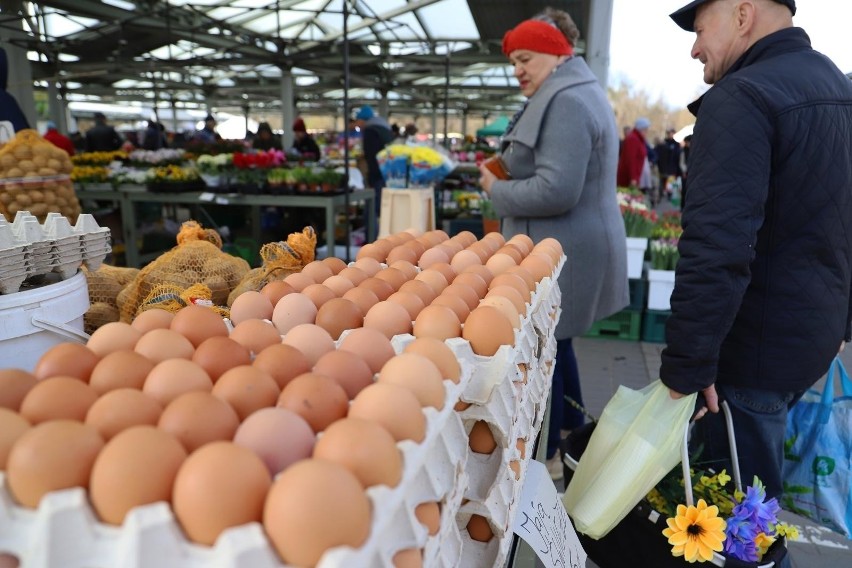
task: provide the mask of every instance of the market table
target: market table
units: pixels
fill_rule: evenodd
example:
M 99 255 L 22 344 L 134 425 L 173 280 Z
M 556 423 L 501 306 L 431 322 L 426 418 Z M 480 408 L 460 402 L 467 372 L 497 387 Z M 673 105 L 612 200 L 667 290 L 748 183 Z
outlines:
M 129 267 L 141 267 L 144 260 L 135 246 L 129 244 L 136 243 L 137 233 L 135 214 L 135 203 L 163 203 L 201 206 L 207 203 L 222 205 L 249 207 L 251 212 L 252 231 L 255 241 L 260 243 L 260 212 L 262 207 L 319 208 L 325 209 L 327 251 L 334 251 L 334 216 L 336 211 L 346 205 L 346 193 L 328 194 L 274 195 L 265 194 L 251 195 L 232 193 L 191 192 L 179 193 L 163 193 L 120 187 L 115 190 L 95 190 L 87 189 L 83 186 L 75 186 L 75 192 L 79 200 L 114 201 L 120 204 L 124 240 L 126 244 L 126 262 Z M 374 204 L 375 195 L 372 188 L 349 193 L 349 203 L 365 203 L 365 216 L 367 235 L 372 233 L 376 221 Z

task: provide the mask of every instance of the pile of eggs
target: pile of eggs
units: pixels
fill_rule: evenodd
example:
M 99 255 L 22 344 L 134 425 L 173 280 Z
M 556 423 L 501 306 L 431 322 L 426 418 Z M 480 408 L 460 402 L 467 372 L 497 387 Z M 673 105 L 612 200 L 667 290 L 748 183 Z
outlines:
M 311 263 L 303 271 L 236 298 L 231 308 L 232 329 L 210 309 L 192 305 L 174 314 L 159 310 L 144 311 L 130 324 L 112 322 L 95 331 L 86 346 L 66 342 L 49 350 L 31 373 L 12 369 L 0 371 L 0 470 L 6 471 L 6 484 L 17 503 L 35 509 L 45 493 L 69 487 L 86 487 L 93 508 L 103 522 L 120 526 L 131 508 L 160 501 L 169 502 L 188 539 L 211 546 L 225 529 L 253 522 L 262 523 L 271 544 L 285 563 L 312 567 L 330 547 L 361 547 L 370 536 L 372 510 L 364 489 L 377 485 L 398 486 L 403 474 L 400 441 L 422 442 L 426 432 L 425 407 L 444 408 L 447 381 L 459 382 L 460 365 L 444 340 L 463 336 L 478 355 L 492 356 L 501 345 L 511 344 L 537 281 L 552 274 L 562 254 L 557 242 L 546 240 L 536 245 L 521 235 L 506 241 L 497 233 L 478 241 L 468 232 L 450 238 L 440 230 L 418 236 L 404 232 L 365 246 L 351 267 L 334 257 Z M 438 532 L 439 503 L 422 503 L 415 512 L 430 534 Z M 423 551 L 407 549 L 398 552 L 395 564 L 418 565 Z M 416 338 L 396 355 L 390 337 L 410 333 Z

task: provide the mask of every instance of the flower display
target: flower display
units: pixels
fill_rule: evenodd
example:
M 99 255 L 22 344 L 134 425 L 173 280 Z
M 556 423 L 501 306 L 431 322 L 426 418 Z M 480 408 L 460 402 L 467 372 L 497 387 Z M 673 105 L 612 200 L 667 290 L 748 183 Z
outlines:
M 176 183 L 198 181 L 200 178 L 197 170 L 193 167 L 182 167 L 175 165 L 169 165 L 149 169 L 146 175 L 147 181 L 157 183 Z
M 100 183 L 107 182 L 109 178 L 110 172 L 108 168 L 103 166 L 81 165 L 74 165 L 74 166 L 70 175 L 72 182 L 83 183 Z
M 678 245 L 678 239 L 654 239 L 650 241 L 650 247 L 651 267 L 655 270 L 675 270 L 679 258 Z
M 180 149 L 173 149 L 163 148 L 156 150 L 134 150 L 130 152 L 127 158 L 131 165 L 140 167 L 159 166 L 172 164 L 179 165 L 184 161 L 184 150 Z
M 103 152 L 84 152 L 71 157 L 72 163 L 76 166 L 105 166 L 115 161 L 122 161 L 128 159 L 128 153 L 121 151 L 105 151 Z
M 196 167 L 201 174 L 217 175 L 222 173 L 233 166 L 233 153 L 222 153 L 217 155 L 205 154 L 199 156 L 196 160 Z
M 380 168 L 387 182 L 389 187 L 424 186 L 437 182 L 444 178 L 455 166 L 451 159 L 445 156 L 433 148 L 427 146 L 394 144 L 385 147 L 377 156 Z
M 668 527 L 663 530 L 663 534 L 673 546 L 672 551 L 673 556 L 682 556 L 690 563 L 697 561 L 710 561 L 713 557 L 713 552 L 720 552 L 723 548 L 722 542 L 725 538 L 726 521 L 718 517 L 719 511 L 717 506 L 708 506 L 704 500 L 700 499 L 696 506 L 677 505 L 677 516 L 667 519 Z
M 234 152 L 232 158 L 234 166 L 238 169 L 266 169 L 279 166 L 285 162 L 285 155 L 281 150 L 273 149 L 266 151 L 260 151 L 252 153 Z
M 657 222 L 657 213 L 649 208 L 643 196 L 621 191 L 619 189 L 618 196 L 618 200 L 624 222 L 627 237 L 642 237 L 647 238 L 651 236 L 654 227 Z

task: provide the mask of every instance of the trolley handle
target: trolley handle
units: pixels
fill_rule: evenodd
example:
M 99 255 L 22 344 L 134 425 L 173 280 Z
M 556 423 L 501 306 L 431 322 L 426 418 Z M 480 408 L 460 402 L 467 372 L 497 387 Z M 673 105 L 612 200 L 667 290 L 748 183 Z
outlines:
M 722 401 L 720 405 L 723 411 L 727 430 L 730 449 L 732 466 L 732 476 L 737 490 L 742 491 L 742 483 L 739 464 L 736 441 L 730 409 L 727 401 Z M 682 449 L 682 471 L 684 479 L 685 498 L 687 506 L 693 506 L 694 502 L 693 491 L 690 470 L 688 443 L 690 430 L 694 423 L 689 421 L 684 429 L 684 441 Z

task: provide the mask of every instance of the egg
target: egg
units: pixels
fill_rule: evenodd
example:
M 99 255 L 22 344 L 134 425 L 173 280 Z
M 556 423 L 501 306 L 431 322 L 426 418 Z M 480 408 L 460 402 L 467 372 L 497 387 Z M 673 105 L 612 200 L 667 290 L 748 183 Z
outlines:
M 504 254 L 510 256 L 514 261 L 517 266 L 529 252 L 524 246 L 518 243 L 513 243 L 511 240 L 496 251 L 495 256 L 499 254 Z
M 507 273 L 516 275 L 521 277 L 527 285 L 528 288 L 531 293 L 536 290 L 536 281 L 531 272 L 525 268 L 521 266 L 515 266 L 506 271 Z
M 512 267 L 517 266 L 517 262 L 510 255 L 502 253 L 496 253 L 489 258 L 485 264 L 485 265 L 495 276 L 495 277 L 505 272 Z
M 481 278 L 485 282 L 486 286 L 484 290 L 481 290 L 475 284 L 464 281 L 473 287 L 481 296 L 486 291 L 488 286 L 493 278 L 493 273 L 483 265 L 473 265 L 475 266 L 470 266 L 465 269 L 462 274 L 472 273 Z
M 414 323 L 413 330 L 414 337 L 433 337 L 440 340 L 461 336 L 461 324 L 460 320 L 453 310 L 445 306 L 439 305 L 430 305 L 423 309 L 418 316 Z
M 132 350 L 139 339 L 143 335 L 141 331 L 124 322 L 108 322 L 93 332 L 86 345 L 89 349 L 99 357 L 103 357 L 112 352 L 122 350 Z
M 399 290 L 399 292 L 409 292 L 418 296 L 426 307 L 428 305 L 437 297 L 438 293 L 424 281 L 415 279 L 416 280 L 410 280 L 402 285 Z
M 434 338 L 426 337 L 416 339 L 405 347 L 404 353 L 415 353 L 424 356 L 433 362 L 437 367 L 443 379 L 448 379 L 455 383 L 460 382 L 461 372 L 461 368 L 457 358 L 450 348 L 442 341 Z
M 316 260 L 309 263 L 302 268 L 301 273 L 313 279 L 314 282 L 319 283 L 323 282 L 326 279 L 334 275 L 331 267 L 321 261 L 316 261 Z
M 283 297 L 275 306 L 273 313 L 272 320 L 281 335 L 287 334 L 291 328 L 301 324 L 314 323 L 317 311 L 317 307 L 312 300 L 303 294 L 299 293 L 294 293 Z
M 87 487 L 93 464 L 104 443 L 101 437 L 94 428 L 77 421 L 67 420 L 53 420 L 32 427 L 19 437 L 12 447 L 7 460 L 6 479 L 9 489 L 16 501 L 28 508 L 37 508 L 43 496 L 52 491 L 74 487 Z
M 440 410 L 444 406 L 445 392 L 442 378 L 439 369 L 430 359 L 415 353 L 403 353 L 389 360 L 382 368 L 377 379 L 378 384 L 392 384 L 405 387 L 413 392 L 423 407 L 433 407 Z
M 268 347 L 259 353 L 255 358 L 252 365 L 266 372 L 274 379 L 280 390 L 284 388 L 291 380 L 297 376 L 310 371 L 312 364 L 302 352 L 294 347 L 280 343 Z
M 462 250 L 454 255 L 450 261 L 450 266 L 455 270 L 457 274 L 461 274 L 464 270 L 470 266 L 478 265 L 482 265 L 482 260 L 477 254 L 469 250 Z
M 311 456 L 316 442 L 316 437 L 312 429 L 302 417 L 292 411 L 282 408 L 273 407 L 260 409 L 248 416 L 239 426 L 234 436 L 234 443 L 251 450 L 263 461 L 273 478 L 292 464 Z
M 450 308 L 455 314 L 462 325 L 470 313 L 470 309 L 464 300 L 458 296 L 441 294 L 432 302 L 431 306 L 444 306 Z
M 507 285 L 516 289 L 521 295 L 525 303 L 530 303 L 531 295 L 529 288 L 524 280 L 518 274 L 504 273 L 496 275 L 489 285 L 489 290 L 501 285 Z
M 379 262 L 384 260 L 386 253 L 380 245 L 376 243 L 367 243 L 369 244 L 362 245 L 356 256 L 356 262 L 359 261 L 369 259 Z
M 269 282 L 261 288 L 260 293 L 264 295 L 269 300 L 273 307 L 275 306 L 280 299 L 289 294 L 297 291 L 287 283 L 281 280 L 274 280 Z
M 300 273 L 294 273 L 287 276 L 283 281 L 288 284 L 297 292 L 302 292 L 308 285 L 316 283 L 310 276 Z
M 353 302 L 347 299 L 341 298 L 335 298 L 325 303 L 318 311 L 315 321 L 316 325 L 326 330 L 333 340 L 337 340 L 343 331 L 360 327 L 363 325 L 364 317 L 360 308 Z
M 143 425 L 156 426 L 162 412 L 162 406 L 152 398 L 138 390 L 129 388 L 121 388 L 112 390 L 101 396 L 90 406 L 85 418 L 85 423 L 94 427 L 104 440 L 108 441 L 122 431 L 134 426 Z
M 484 304 L 472 311 L 466 320 L 463 332 L 463 338 L 469 342 L 474 353 L 485 356 L 493 356 L 502 345 L 514 345 L 514 330 L 511 322 L 499 309 Z
M 395 292 L 398 288 L 409 279 L 404 272 L 394 268 L 387 268 L 376 274 L 375 278 L 388 282 L 393 288 Z
M 480 542 L 489 542 L 494 536 L 493 531 L 487 519 L 480 515 L 472 514 L 466 526 L 466 529 L 471 539 Z
M 213 545 L 221 533 L 228 528 L 262 520 L 265 500 L 271 484 L 271 476 L 261 459 L 250 450 L 230 442 L 221 441 L 207 444 L 188 456 L 179 469 L 173 486 L 172 505 L 175 515 L 189 538 L 193 541 L 206 545 Z
M 362 357 L 373 373 L 378 373 L 387 360 L 394 356 L 395 352 L 387 336 L 375 329 L 361 328 L 350 331 L 340 342 L 339 349 L 345 351 L 349 351 Z
M 416 266 L 416 261 L 398 260 L 389 264 L 389 268 L 394 268 L 392 269 L 398 270 L 404 274 L 408 280 L 414 279 L 418 273 Z
M 33 376 L 39 380 L 59 375 L 73 377 L 85 382 L 88 382 L 93 369 L 100 359 L 96 354 L 86 347 L 77 343 L 63 342 L 52 347 L 40 357 L 35 366 Z
M 235 326 L 228 337 L 249 350 L 252 354 L 256 355 L 268 346 L 280 343 L 282 338 L 276 327 L 271 323 L 264 320 L 254 319 L 248 319 Z
M 145 333 L 139 340 L 134 348 L 135 352 L 144 356 L 156 364 L 168 359 L 179 358 L 188 360 L 192 358 L 194 347 L 190 340 L 174 330 L 168 329 L 155 329 Z
M 469 446 L 473 452 L 481 454 L 490 454 L 496 449 L 497 445 L 488 423 L 482 420 L 478 420 L 472 426 L 469 433 Z
M 367 257 L 362 258 L 360 257 L 351 265 L 365 272 L 370 277 L 375 276 L 382 268 L 379 260 L 373 258 Z
M 224 373 L 215 384 L 212 390 L 213 395 L 228 403 L 236 412 L 240 421 L 244 420 L 254 412 L 262 408 L 275 406 L 280 392 L 278 385 L 270 374 L 258 367 L 250 365 L 242 365 L 233 368 Z
M 21 404 L 20 414 L 32 424 L 38 424 L 46 421 L 62 419 L 84 421 L 87 412 L 97 398 L 97 392 L 85 383 L 73 377 L 55 376 L 38 382 L 27 394 Z
M 501 311 L 510 321 L 514 329 L 520 329 L 520 317 L 514 304 L 507 298 L 498 294 L 494 294 L 480 301 L 480 305 L 486 305 L 494 307 Z
M 375 294 L 380 301 L 386 300 L 390 295 L 396 291 L 392 285 L 388 282 L 375 277 L 371 277 L 366 279 L 357 286 L 360 288 L 364 288 Z
M 320 261 L 324 263 L 331 269 L 333 274 L 339 274 L 342 270 L 346 268 L 346 263 L 342 260 L 336 257 L 328 257 Z
M 265 295 L 256 291 L 249 290 L 241 294 L 235 298 L 231 306 L 230 313 L 230 318 L 235 326 L 249 319 L 271 319 L 274 307 L 270 299 Z
M 485 298 L 489 298 L 495 296 L 500 296 L 510 301 L 516 312 L 520 315 L 526 314 L 526 305 L 520 293 L 514 287 L 506 285 L 496 286 L 487 292 Z
M 170 329 L 186 337 L 196 349 L 205 339 L 216 336 L 227 337 L 228 329 L 222 317 L 211 308 L 199 305 L 189 305 L 179 310 L 170 324 Z
M 418 258 L 418 266 L 423 270 L 439 263 L 449 263 L 450 257 L 445 250 L 436 247 L 432 247 L 424 251 L 425 252 Z
M 524 246 L 527 252 L 531 251 L 534 247 L 534 243 L 530 237 L 525 234 L 520 233 L 511 237 L 510 243 L 520 244 Z M 542 241 L 552 242 L 559 243 L 555 239 L 547 238 Z
M 402 456 L 394 439 L 387 430 L 377 423 L 357 418 L 345 418 L 330 425 L 319 439 L 313 451 L 313 458 L 333 462 L 345 467 L 354 474 L 365 488 L 376 485 L 397 486 L 402 479 L 403 465 Z
M 89 384 L 99 396 L 112 390 L 123 388 L 141 389 L 148 374 L 154 367 L 155 363 L 142 355 L 133 351 L 115 351 L 105 356 L 95 367 L 89 380 Z
M 317 309 L 321 308 L 326 302 L 338 296 L 332 289 L 322 284 L 312 284 L 304 288 L 301 293 L 308 297 L 313 302 Z
M 553 266 L 552 261 L 547 255 L 536 253 L 532 253 L 523 260 L 520 265 L 523 268 L 527 269 L 536 281 L 541 281 L 543 278 L 551 276 L 553 272 Z
M 456 276 L 455 270 L 446 262 L 436 263 L 428 268 L 429 271 L 433 271 L 440 272 L 444 277 L 448 284 L 451 284 L 454 280 Z
M 439 294 L 448 286 L 448 282 L 445 276 L 440 272 L 436 270 L 431 270 L 427 269 L 419 273 L 415 279 L 415 280 L 419 280 L 424 282 L 432 288 L 435 294 Z
M 401 245 L 405 248 L 412 250 L 415 254 L 418 259 L 425 251 L 427 247 L 422 243 L 416 240 L 411 240 Z
M 232 439 L 239 425 L 238 415 L 228 403 L 208 392 L 192 391 L 179 395 L 165 407 L 158 422 L 157 427 L 174 435 L 189 453 L 211 442 Z
M 337 382 L 328 377 L 314 373 L 305 373 L 295 378 L 282 390 L 277 402 L 278 407 L 290 410 L 303 417 L 315 432 L 319 433 L 334 421 L 346 416 L 349 400 L 345 391 Z
M 419 313 L 425 306 L 423 302 L 415 293 L 399 291 L 390 296 L 387 301 L 390 302 L 396 303 L 404 307 L 408 313 L 409 320 L 413 321 Z
M 324 280 L 322 284 L 333 292 L 336 297 L 341 297 L 348 291 L 355 287 L 355 283 L 341 274 L 329 277 L 328 279 Z
M 364 359 L 356 353 L 342 350 L 335 350 L 327 353 L 321 357 L 313 368 L 313 372 L 331 378 L 341 385 L 350 400 L 356 396 L 362 390 L 373 383 L 374 374 Z
M 300 566 L 315 566 L 326 550 L 340 546 L 359 548 L 368 540 L 371 524 L 371 505 L 361 484 L 353 473 L 342 466 L 328 461 L 311 459 L 298 462 L 280 474 L 269 492 L 263 511 L 263 522 L 264 528 L 273 546 L 285 563 Z
M 362 390 L 353 400 L 349 408 L 348 417 L 353 418 L 359 418 L 376 422 L 385 428 L 393 436 L 396 441 L 412 440 L 418 443 L 424 441 L 426 430 L 426 420 L 417 397 L 407 388 L 387 383 L 376 383 Z
M 170 502 L 173 485 L 178 471 L 187 456 L 187 452 L 173 435 L 153 426 L 139 425 L 123 431 L 107 442 L 94 463 L 89 484 L 89 496 L 95 510 L 102 521 L 115 525 L 122 525 L 128 512 L 136 507 L 161 501 Z
M 196 391 L 211 392 L 213 385 L 212 381 L 206 371 L 199 364 L 183 359 L 170 359 L 157 364 L 150 372 L 143 386 L 143 392 L 155 400 L 164 407 L 179 396 L 187 392 Z
M 518 438 L 516 442 L 516 447 L 518 450 L 520 454 L 521 459 L 525 459 L 526 455 L 526 441 L 522 438 Z
M 344 269 L 337 275 L 348 280 L 355 286 L 357 286 L 372 275 L 363 270 L 354 266 L 352 266 Z
M 5 470 L 9 454 L 14 444 L 31 426 L 30 422 L 19 414 L 7 408 L 0 408 L 0 471 Z
M 199 345 L 193 355 L 192 360 L 204 369 L 211 379 L 215 383 L 223 373 L 236 366 L 251 364 L 251 351 L 229 337 L 214 336 L 207 339 Z
M 366 288 L 355 287 L 346 292 L 342 297 L 355 303 L 361 312 L 362 316 L 367 313 L 372 306 L 376 304 L 379 300 L 375 293 Z
M 30 389 L 36 385 L 37 381 L 35 377 L 30 373 L 26 371 L 18 369 L 4 369 L 0 371 L 0 408 L 6 408 L 17 412 L 21 403 Z
M 317 325 L 313 324 L 301 324 L 290 329 L 290 331 L 285 335 L 282 343 L 294 347 L 303 353 L 311 366 L 315 365 L 321 356 L 335 348 L 334 341 L 329 332 Z
M 408 311 L 401 305 L 397 303 L 388 301 L 376 303 L 368 312 L 364 317 L 363 328 L 375 329 L 383 333 L 386 337 L 391 338 L 395 335 L 410 333 L 412 329 L 412 321 Z
M 474 309 L 479 303 L 480 297 L 475 289 L 464 283 L 456 283 L 454 282 L 442 291 L 441 295 L 454 295 L 459 297 L 464 300 L 470 310 Z
M 487 234 L 486 234 L 480 242 L 486 242 L 493 243 L 495 247 L 499 248 L 504 245 L 506 241 L 504 236 L 499 232 L 492 232 Z
M 419 522 L 426 527 L 429 535 L 433 536 L 437 534 L 440 528 L 440 516 L 441 514 L 439 502 L 427 501 L 416 506 L 415 511 L 415 515 Z
M 418 257 L 414 250 L 409 247 L 405 247 L 404 245 L 397 245 L 387 254 L 387 262 L 389 265 L 393 263 L 402 261 L 414 264 L 418 261 Z
M 131 324 L 132 327 L 142 332 L 143 334 L 155 329 L 168 329 L 174 317 L 174 313 L 159 309 L 148 309 L 136 315 Z

